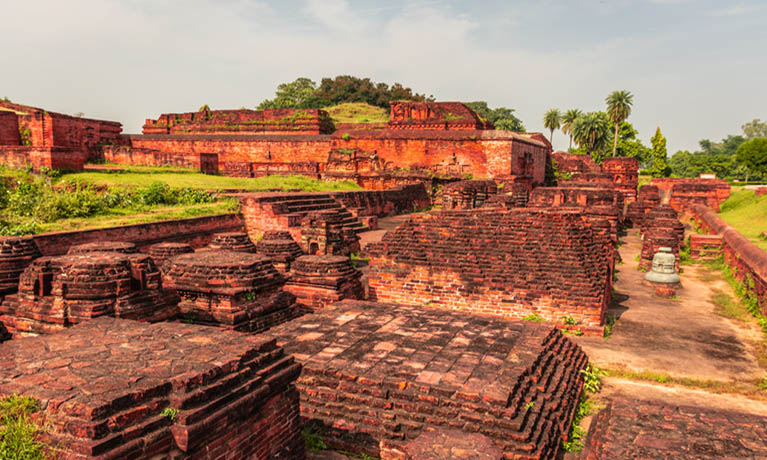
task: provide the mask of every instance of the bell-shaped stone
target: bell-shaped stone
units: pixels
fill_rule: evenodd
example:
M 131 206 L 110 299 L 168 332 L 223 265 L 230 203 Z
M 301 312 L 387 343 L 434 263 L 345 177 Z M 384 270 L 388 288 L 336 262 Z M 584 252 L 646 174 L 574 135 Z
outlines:
M 669 247 L 661 247 L 653 257 L 652 266 L 651 271 L 645 275 L 645 280 L 655 283 L 660 283 L 669 284 L 680 283 L 680 278 L 676 272 L 676 258 Z

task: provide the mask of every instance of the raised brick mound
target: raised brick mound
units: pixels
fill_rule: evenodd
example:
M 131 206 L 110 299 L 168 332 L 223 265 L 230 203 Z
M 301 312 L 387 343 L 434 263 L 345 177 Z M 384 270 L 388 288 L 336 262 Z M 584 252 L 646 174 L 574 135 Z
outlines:
M 171 291 L 162 289 L 160 274 L 149 255 L 111 252 L 87 252 L 56 257 L 41 257 L 32 262 L 21 275 L 17 294 L 7 296 L 0 307 L 0 320 L 13 335 L 50 333 L 101 316 L 107 316 L 153 322 L 174 318 L 177 314 L 178 297 Z
M 328 256 L 304 255 L 295 260 L 292 266 L 289 279 L 285 286 L 285 290 L 295 295 L 298 303 L 312 310 L 316 310 L 344 299 L 364 299 L 364 290 L 360 280 L 362 273 L 354 268 L 349 257 L 339 256 Z
M 689 460 L 740 459 L 767 459 L 767 445 L 764 441 L 767 430 L 767 418 L 762 416 L 693 406 L 678 406 L 671 403 L 642 401 L 620 397 L 614 399 L 592 419 L 586 444 L 581 456 L 581 460 L 632 459 L 654 460 L 669 459 Z
M 282 273 L 287 273 L 290 269 L 292 262 L 303 254 L 301 247 L 294 241 L 290 233 L 286 231 L 265 231 L 261 240 L 256 243 L 257 253 L 265 256 L 271 259 L 276 269 Z
M 17 291 L 20 276 L 26 267 L 35 259 L 42 256 L 33 238 L 29 237 L 2 237 L 0 240 L 0 302 L 4 296 Z
M 313 211 L 306 214 L 301 220 L 301 247 L 305 253 L 312 255 L 324 254 L 339 255 L 348 255 L 360 251 L 360 239 L 355 230 L 345 226 L 341 215 L 333 211 Z
M 189 245 L 185 243 L 167 242 L 162 242 L 150 246 L 149 250 L 149 254 L 155 262 L 158 267 L 162 268 L 162 267 L 166 261 L 178 255 L 194 252 L 194 249 Z
M 658 188 L 657 186 L 649 185 L 644 185 L 639 189 L 638 194 L 637 201 L 629 203 L 627 207 L 626 216 L 627 220 L 633 224 L 641 226 L 647 213 L 662 203 Z
M 96 252 L 114 252 L 128 254 L 137 253 L 138 249 L 134 243 L 121 241 L 97 241 L 95 242 L 87 243 L 70 247 L 67 254 L 82 254 Z
M 222 458 L 275 459 L 304 459 L 300 428 L 298 395 L 293 384 L 300 372 L 300 366 L 271 341 L 254 336 L 177 323 L 148 324 L 111 318 L 99 318 L 57 334 L 13 340 L 0 345 L 0 395 L 18 394 L 39 399 L 47 425 L 41 439 L 53 448 L 55 455 L 62 460 L 187 458 L 213 460 Z M 173 417 L 162 414 L 167 407 L 177 412 Z
M 662 204 L 657 206 L 647 213 L 642 220 L 641 232 L 643 240 L 639 268 L 647 270 L 651 269 L 653 256 L 662 247 L 668 247 L 672 249 L 672 253 L 679 259 L 679 252 L 684 244 L 684 225 L 679 221 L 677 212 L 669 205 Z
M 534 313 L 550 321 L 560 322 L 564 315 L 572 315 L 585 328 L 600 333 L 605 310 L 610 298 L 614 251 L 604 229 L 597 233 L 579 210 L 521 209 L 505 213 L 485 208 L 483 210 L 443 212 L 414 217 L 385 235 L 380 243 L 372 244 L 365 249 L 371 257 L 369 278 L 370 298 L 375 300 L 413 305 L 428 305 L 473 313 L 490 314 L 519 319 Z
M 637 158 L 629 157 L 612 157 L 604 160 L 601 166 L 603 172 L 612 174 L 615 187 L 623 193 L 625 202 L 630 203 L 636 201 L 637 194 L 639 163 Z
M 504 451 L 506 458 L 527 459 L 552 459 L 556 457 L 567 434 L 582 386 L 581 371 L 588 360 L 580 348 L 556 329 L 532 322 L 510 321 L 430 308 L 347 300 L 273 329 L 264 336 L 273 337 L 304 366 L 296 385 L 301 394 L 301 413 L 303 418 L 325 427 L 325 440 L 344 449 L 375 455 L 398 450 L 428 429 L 452 428 L 465 433 L 481 433 Z
M 261 255 L 230 251 L 203 251 L 181 255 L 170 260 L 165 266 L 163 276 L 164 286 L 177 291 L 181 298 L 179 305 L 180 316 L 185 321 L 200 324 L 211 325 L 246 332 L 259 332 L 291 319 L 301 314 L 293 295 L 282 290 L 285 279 L 274 267 L 269 259 Z
M 497 184 L 491 180 L 466 180 L 450 183 L 444 187 L 442 193 L 442 207 L 447 210 L 454 209 L 469 209 L 478 208 L 482 206 L 488 198 L 498 193 Z
M 223 250 L 239 252 L 252 253 L 256 253 L 256 247 L 249 238 L 247 233 L 235 232 L 228 232 L 224 233 L 219 233 L 214 235 L 213 238 L 207 247 L 213 250 Z

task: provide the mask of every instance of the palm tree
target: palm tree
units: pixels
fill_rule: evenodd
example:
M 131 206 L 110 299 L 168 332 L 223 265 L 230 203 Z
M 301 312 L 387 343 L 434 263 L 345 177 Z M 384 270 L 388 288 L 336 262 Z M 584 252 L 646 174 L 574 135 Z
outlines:
M 569 135 L 569 150 L 573 149 L 572 148 L 573 135 L 572 130 L 573 124 L 578 117 L 582 114 L 581 110 L 577 109 L 571 109 L 566 111 L 562 118 L 562 124 L 561 128 L 564 134 Z
M 633 96 L 629 91 L 623 90 L 618 90 L 609 94 L 605 101 L 607 105 L 607 113 L 609 118 L 615 125 L 615 129 L 613 151 L 612 157 L 616 156 L 619 125 L 628 118 L 631 112 L 631 108 L 633 103 Z
M 545 114 L 543 119 L 545 128 L 550 130 L 550 143 L 554 144 L 553 143 L 553 131 L 559 129 L 561 124 L 561 117 L 560 113 L 558 109 L 549 109 Z
M 594 152 L 604 147 L 609 140 L 609 121 L 604 112 L 591 112 L 578 116 L 573 124 L 572 129 L 573 138 L 580 146 L 585 147 L 588 153 L 593 155 Z

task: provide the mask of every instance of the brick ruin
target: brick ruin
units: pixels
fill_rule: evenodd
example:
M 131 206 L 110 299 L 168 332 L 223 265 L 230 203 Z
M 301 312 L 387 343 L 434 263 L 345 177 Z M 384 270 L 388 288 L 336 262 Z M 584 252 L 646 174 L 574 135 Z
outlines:
M 727 459 L 746 459 L 767 458 L 767 446 L 764 442 L 764 434 L 767 430 L 767 418 L 749 414 L 691 406 L 681 406 L 670 403 L 650 402 L 620 397 L 613 400 L 592 419 L 585 448 L 580 460 L 635 459 L 657 460 L 673 458 L 685 458 L 702 460 Z
M 561 322 L 563 315 L 571 315 L 583 330 L 600 332 L 611 293 L 614 252 L 609 236 L 609 224 L 605 222 L 601 229 L 584 220 L 579 211 L 523 209 L 505 213 L 490 209 L 434 213 L 413 218 L 384 236 L 381 242 L 368 246 L 366 252 L 370 255 L 369 278 L 370 299 L 412 305 L 426 305 L 478 314 L 486 314 L 519 319 L 535 313 L 547 321 Z
M 231 330 L 256 333 L 299 316 L 301 312 L 293 295 L 282 290 L 286 279 L 275 268 L 269 259 L 261 255 L 235 251 L 217 250 L 178 255 L 165 263 L 163 274 L 163 286 L 175 290 L 181 299 L 178 305 L 179 315 L 182 320 L 191 323 L 216 326 Z
M 102 316 L 106 316 L 152 322 L 168 320 L 176 317 L 178 298 L 174 293 L 161 287 L 160 273 L 149 256 L 135 253 L 127 254 L 116 252 L 93 252 L 85 247 L 82 253 L 76 250 L 71 254 L 64 256 L 36 258 L 21 274 L 17 293 L 6 296 L 0 307 L 0 320 L 13 336 L 51 333 Z
M 332 120 L 325 110 L 309 109 L 294 110 L 288 109 L 262 110 L 258 111 L 245 109 L 233 110 L 211 110 L 204 105 L 199 112 L 193 112 L 170 114 L 162 114 L 157 120 L 147 119 L 142 129 L 144 134 L 163 134 L 167 135 L 190 134 L 221 134 L 225 135 L 240 134 L 277 134 L 310 135 L 328 134 L 333 132 L 334 128 Z
M 346 450 L 380 456 L 384 459 L 403 458 L 403 446 L 431 429 L 452 428 L 464 433 L 480 433 L 488 438 L 511 459 L 556 459 L 573 416 L 582 384 L 579 371 L 585 367 L 587 358 L 580 348 L 555 329 L 535 323 L 508 321 L 436 309 L 346 300 L 315 315 L 308 315 L 270 330 L 265 337 L 273 338 L 304 367 L 296 385 L 300 393 L 302 419 L 323 426 L 326 442 Z
M 300 434 L 299 399 L 294 383 L 302 368 L 272 340 L 222 330 L 175 323 L 148 324 L 111 318 L 99 318 L 56 334 L 12 340 L 0 345 L 0 395 L 22 394 L 40 400 L 45 428 L 41 439 L 62 459 L 120 459 L 191 458 L 203 460 L 234 458 L 301 460 L 305 458 L 303 440 Z
M 289 273 L 292 262 L 304 254 L 300 246 L 294 241 L 289 232 L 285 231 L 266 231 L 261 239 L 256 244 L 256 252 L 269 258 L 272 262 L 277 270 L 283 274 Z
M 720 258 L 723 253 L 723 238 L 719 235 L 708 235 L 693 233 L 691 233 L 689 238 L 690 252 L 690 258 L 695 260 L 702 259 L 710 260 Z
M 0 239 L 0 302 L 5 295 L 17 292 L 20 276 L 26 267 L 35 259 L 42 255 L 32 237 L 11 237 Z
M 677 259 L 677 265 L 679 261 L 679 251 L 684 245 L 684 226 L 679 220 L 677 212 L 669 205 L 660 204 L 647 213 L 643 219 L 640 230 L 642 234 L 642 246 L 639 264 L 639 269 L 648 270 L 651 268 L 654 255 L 658 252 L 661 247 L 669 247 Z
M 48 111 L 42 109 L 0 100 L 0 160 L 6 165 L 17 168 L 32 165 L 36 170 L 43 167 L 62 170 L 81 170 L 85 162 L 97 159 L 101 156 L 101 149 L 103 145 L 119 142 L 122 125 L 117 122 L 81 118 Z
M 170 259 L 176 256 L 194 252 L 194 249 L 189 245 L 185 243 L 164 242 L 152 245 L 147 252 L 161 270 L 165 263 Z
M 442 208 L 446 210 L 459 209 L 471 209 L 480 207 L 492 196 L 498 194 L 498 186 L 493 180 L 466 180 L 448 184 L 443 188 L 442 195 Z
M 651 181 L 651 184 L 657 186 L 662 194 L 668 196 L 668 203 L 678 212 L 688 211 L 690 206 L 694 204 L 703 204 L 719 212 L 719 206 L 730 196 L 730 186 L 728 182 L 722 179 L 688 178 L 656 178 Z
M 364 290 L 360 280 L 362 273 L 353 266 L 349 257 L 331 256 L 304 255 L 295 260 L 291 268 L 290 277 L 285 286 L 285 290 L 295 295 L 298 303 L 313 311 L 345 299 L 364 299 Z
M 625 202 L 630 203 L 637 200 L 637 192 L 639 164 L 638 159 L 630 157 L 612 157 L 604 160 L 601 166 L 602 172 L 612 174 L 614 183 L 617 189 L 623 193 Z
M 637 201 L 628 204 L 626 212 L 626 219 L 632 224 L 641 226 L 646 215 L 649 212 L 661 203 L 661 199 L 658 187 L 654 185 L 643 185 L 638 192 Z
M 360 251 L 359 237 L 356 233 L 361 229 L 351 227 L 343 214 L 335 211 L 309 211 L 301 220 L 301 235 L 300 246 L 305 253 L 312 255 L 326 254 L 333 255 L 348 255 Z
M 256 253 L 256 246 L 248 237 L 247 233 L 235 232 L 228 232 L 226 233 L 219 233 L 214 235 L 212 240 L 208 245 L 206 249 L 222 251 L 230 251 L 250 253 Z

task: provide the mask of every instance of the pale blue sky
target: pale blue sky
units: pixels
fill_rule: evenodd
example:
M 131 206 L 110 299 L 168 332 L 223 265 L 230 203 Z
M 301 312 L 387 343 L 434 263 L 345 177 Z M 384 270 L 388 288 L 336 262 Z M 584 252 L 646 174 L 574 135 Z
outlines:
M 661 0 L 459 1 L 247 0 L 102 0 L 0 1 L 3 37 L 0 44 L 0 96 L 65 113 L 84 112 L 86 116 L 122 121 L 125 133 L 139 132 L 145 118 L 155 118 L 162 112 L 191 111 L 206 103 L 213 108 L 252 107 L 272 95 L 277 84 L 303 76 L 319 81 L 322 77 L 349 74 L 389 83 L 399 82 L 442 100 L 485 100 L 492 106 L 512 106 L 529 130 L 542 130 L 541 116 L 548 108 L 600 110 L 609 91 L 625 88 L 635 94 L 635 108 L 630 118 L 647 144 L 657 125 L 668 138 L 669 154 L 679 149 L 695 149 L 700 138 L 717 140 L 729 133 L 739 133 L 741 124 L 754 118 L 767 119 L 767 0 Z M 565 135 L 554 133 L 555 147 L 567 147 Z

